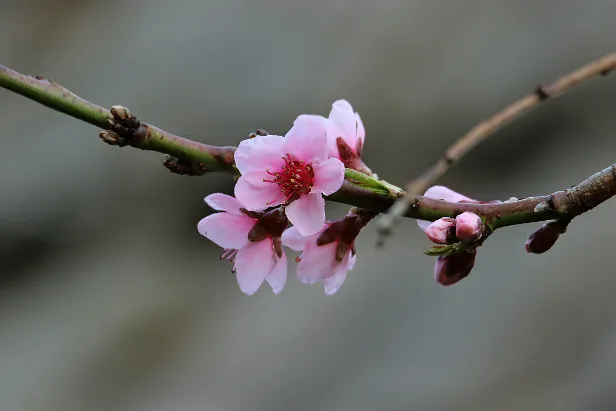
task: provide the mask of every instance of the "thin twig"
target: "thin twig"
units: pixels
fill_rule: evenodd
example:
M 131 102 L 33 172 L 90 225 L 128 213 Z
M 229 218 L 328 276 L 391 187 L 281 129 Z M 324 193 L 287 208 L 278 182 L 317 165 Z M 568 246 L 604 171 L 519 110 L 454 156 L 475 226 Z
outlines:
M 601 75 L 606 75 L 612 70 L 616 68 L 616 52 L 594 61 L 560 78 L 550 85 L 546 86 L 537 86 L 534 92 L 513 103 L 490 118 L 478 124 L 454 143 L 436 163 L 419 177 L 408 184 L 406 190 L 406 195 L 395 203 L 387 213 L 380 216 L 377 221 L 377 225 L 380 235 L 380 243 L 384 242 L 384 237 L 390 234 L 394 223 L 399 217 L 403 216 L 419 195 L 423 193 L 441 177 L 466 154 L 477 145 L 494 134 L 504 126 L 547 100 L 558 96 L 589 79 Z

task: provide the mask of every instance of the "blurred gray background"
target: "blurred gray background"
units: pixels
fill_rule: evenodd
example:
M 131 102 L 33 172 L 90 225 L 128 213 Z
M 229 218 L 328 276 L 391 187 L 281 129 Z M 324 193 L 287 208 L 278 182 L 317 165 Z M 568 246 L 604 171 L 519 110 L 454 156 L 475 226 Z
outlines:
M 433 282 L 433 259 L 421 254 L 429 242 L 410 219 L 401 223 L 384 249 L 376 249 L 373 225 L 359 238 L 359 262 L 337 296 L 325 297 L 321 285 L 303 286 L 291 274 L 285 292 L 275 297 L 266 285 L 252 298 L 240 293 L 228 263 L 218 261 L 219 249 L 197 234 L 196 223 L 210 211 L 201 199 L 214 191 L 232 192 L 232 180 L 226 176 L 182 177 L 167 172 L 156 153 L 110 147 L 98 140 L 97 129 L 0 89 L 0 410 L 183 410 L 355 410 L 614 410 L 616 406 L 616 277 L 613 266 L 615 201 L 573 221 L 567 234 L 546 255 L 527 255 L 523 245 L 533 226 L 518 226 L 497 232 L 482 248 L 472 276 L 448 289 Z M 267 0 L 150 1 L 2 0 L 0 15 L 0 62 L 19 71 L 51 78 L 100 105 L 124 104 L 141 118 L 175 133 L 212 144 L 236 144 L 256 128 L 284 134 L 299 113 L 327 114 L 334 99 L 347 98 L 360 113 L 367 129 L 366 162 L 385 179 L 400 185 L 422 171 L 471 126 L 541 84 L 616 48 L 615 0 L 398 0 L 370 1 L 334 0 L 297 1 Z M 595 81 L 521 119 L 472 152 L 442 183 L 475 198 L 488 200 L 548 193 L 577 183 L 616 160 L 616 76 Z M 344 207 L 333 205 L 331 215 L 345 213 Z

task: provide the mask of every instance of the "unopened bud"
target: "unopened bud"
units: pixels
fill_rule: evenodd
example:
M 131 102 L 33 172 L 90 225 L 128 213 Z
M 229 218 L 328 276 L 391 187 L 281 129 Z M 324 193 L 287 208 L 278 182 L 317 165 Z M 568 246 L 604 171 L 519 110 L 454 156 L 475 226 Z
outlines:
M 110 110 L 111 113 L 116 119 L 125 120 L 131 119 L 133 117 L 129 110 L 125 107 L 124 106 L 116 105 L 117 106 L 112 106 Z
M 455 221 L 456 231 L 456 237 L 464 242 L 472 242 L 477 240 L 481 237 L 482 233 L 482 223 L 481 218 L 477 215 L 471 212 L 464 212 L 456 217 Z
M 106 130 L 99 133 L 99 137 L 106 143 L 110 145 L 115 145 L 122 146 L 127 144 L 126 139 L 123 138 L 116 133 L 110 130 Z
M 561 234 L 565 232 L 569 221 L 554 220 L 550 220 L 530 235 L 525 244 L 526 252 L 537 254 L 543 253 L 551 249 Z
M 433 222 L 426 228 L 425 232 L 429 239 L 433 242 L 437 244 L 452 244 L 455 240 L 455 236 L 454 232 L 456 223 L 454 219 L 449 217 L 443 217 Z
M 466 251 L 460 251 L 450 255 L 437 257 L 434 269 L 434 277 L 436 282 L 442 285 L 447 286 L 454 284 L 466 277 L 467 277 L 474 266 L 476 254 L 476 249 L 470 252 Z
M 249 134 L 248 138 L 250 139 L 255 138 L 258 136 L 265 136 L 270 134 L 265 130 L 261 129 L 257 129 L 256 131 Z

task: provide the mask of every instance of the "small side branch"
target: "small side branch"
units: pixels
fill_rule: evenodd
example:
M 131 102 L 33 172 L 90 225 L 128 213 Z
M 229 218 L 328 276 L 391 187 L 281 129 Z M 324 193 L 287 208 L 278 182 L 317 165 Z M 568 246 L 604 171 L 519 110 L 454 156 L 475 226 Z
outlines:
M 490 118 L 478 124 L 454 143 L 438 161 L 418 178 L 412 181 L 407 185 L 405 197 L 401 199 L 385 214 L 380 217 L 377 224 L 381 237 L 380 242 L 389 234 L 396 219 L 404 215 L 407 211 L 416 201 L 416 197 L 423 193 L 441 177 L 465 155 L 477 145 L 494 134 L 504 126 L 513 120 L 520 117 L 539 105 L 543 102 L 558 96 L 568 91 L 574 87 L 592 78 L 602 75 L 606 75 L 616 67 L 616 52 L 594 61 L 560 78 L 548 86 L 537 86 L 533 92 L 508 106 Z

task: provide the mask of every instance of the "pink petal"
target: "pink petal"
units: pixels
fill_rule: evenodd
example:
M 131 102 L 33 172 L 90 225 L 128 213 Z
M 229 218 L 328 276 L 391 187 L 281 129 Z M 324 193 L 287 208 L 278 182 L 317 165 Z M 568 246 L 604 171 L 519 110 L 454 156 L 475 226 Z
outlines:
M 255 211 L 256 210 L 261 210 L 281 204 L 286 200 L 282 194 L 278 185 L 274 183 L 269 183 L 263 187 L 258 187 L 248 182 L 246 178 L 243 175 L 237 182 L 234 190 L 236 198 L 245 205 L 247 210 Z
M 250 243 L 245 247 L 239 250 L 236 256 L 235 261 L 236 278 L 241 291 L 249 295 L 254 294 L 272 271 L 275 265 L 276 260 L 271 239 L 268 239 L 263 241 L 255 243 Z
M 294 159 L 304 161 L 307 163 L 319 162 L 327 159 L 327 134 L 326 121 L 323 117 L 314 115 L 301 115 L 295 120 L 294 125 L 286 135 L 283 153 L 290 153 Z
M 429 188 L 424 194 L 425 197 L 436 199 L 441 199 L 450 202 L 471 201 L 475 201 L 444 186 L 440 186 L 436 185 Z
M 334 242 L 323 246 L 318 246 L 314 243 L 308 244 L 301 256 L 301 260 L 297 270 L 297 278 L 303 283 L 308 284 L 312 284 L 332 276 L 336 273 L 335 269 L 338 263 L 335 259 L 335 253 L 338 242 Z
M 320 192 L 326 195 L 332 194 L 340 189 L 344 181 L 345 168 L 343 163 L 336 158 L 331 158 L 319 164 L 313 164 L 314 174 L 314 184 L 311 191 L 314 193 L 316 192 Z
M 350 147 L 355 148 L 357 140 L 357 124 L 355 114 L 351 105 L 345 100 L 338 100 L 332 104 L 332 109 L 329 115 L 329 118 L 331 126 L 328 131 L 328 139 L 335 141 L 337 137 L 342 137 Z
M 276 264 L 271 272 L 266 279 L 270 285 L 274 293 L 275 294 L 279 294 L 283 289 L 287 279 L 287 258 L 285 253 L 283 251 L 282 257 L 277 260 Z
M 240 210 L 240 208 L 244 208 L 246 207 L 235 198 L 235 197 L 220 193 L 214 193 L 205 197 L 205 201 L 212 209 L 219 211 L 225 211 L 235 215 L 244 215 Z
M 240 249 L 248 243 L 248 234 L 257 221 L 247 216 L 239 216 L 223 212 L 210 215 L 201 220 L 198 224 L 198 229 L 199 233 L 220 246 L 229 249 Z
M 316 233 L 322 228 L 325 221 L 325 201 L 320 193 L 311 193 L 303 196 L 286 206 L 286 214 L 290 222 L 296 227 L 300 234 L 308 236 Z
M 422 231 L 426 232 L 427 228 L 432 224 L 432 222 L 424 220 L 417 220 L 417 223 L 419 227 Z
M 323 280 L 325 290 L 325 294 L 332 295 L 336 293 L 340 288 L 344 282 L 347 276 L 348 270 L 352 269 L 350 262 L 350 252 L 345 257 L 342 262 L 338 263 L 335 268 L 335 274 L 331 277 L 327 278 Z
M 357 140 L 362 142 L 362 146 L 365 141 L 365 129 L 362 121 L 358 113 L 355 113 L 355 117 L 357 125 Z
M 266 135 L 244 140 L 239 145 L 234 156 L 236 165 L 243 176 L 254 185 L 261 187 L 265 185 L 262 179 L 269 179 L 272 177 L 266 173 L 266 169 L 272 172 L 279 171 L 284 163 L 282 159 L 283 155 L 282 147 L 285 141 L 284 137 L 273 135 Z
M 283 232 L 282 239 L 282 244 L 296 251 L 302 251 L 306 246 L 307 242 L 316 242 L 316 239 L 323 230 L 318 230 L 320 231 L 311 236 L 304 236 L 300 234 L 296 227 L 291 227 Z

